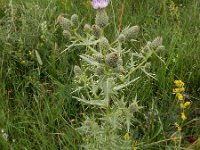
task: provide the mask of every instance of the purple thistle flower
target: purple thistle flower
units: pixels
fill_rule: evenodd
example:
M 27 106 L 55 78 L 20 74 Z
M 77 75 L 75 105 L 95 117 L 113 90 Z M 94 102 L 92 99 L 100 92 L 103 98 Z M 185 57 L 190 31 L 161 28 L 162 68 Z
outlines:
M 96 9 L 100 9 L 104 8 L 108 6 L 110 0 L 93 0 L 92 3 L 93 8 Z

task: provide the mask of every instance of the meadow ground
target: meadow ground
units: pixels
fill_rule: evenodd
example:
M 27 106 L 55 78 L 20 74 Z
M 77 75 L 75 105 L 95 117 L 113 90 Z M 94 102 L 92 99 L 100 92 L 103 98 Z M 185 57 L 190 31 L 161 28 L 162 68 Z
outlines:
M 62 32 L 56 25 L 56 20 L 59 15 L 63 14 L 68 17 L 75 13 L 82 19 L 82 24 L 88 22 L 93 25 L 95 16 L 95 10 L 91 7 L 90 0 L 81 1 L 77 0 L 28 0 L 24 1 L 18 0 L 1 0 L 0 7 L 0 120 L 0 127 L 1 131 L 0 135 L 0 146 L 3 150 L 10 149 L 53 149 L 80 149 L 80 145 L 84 142 L 84 137 L 75 129 L 81 125 L 83 120 L 82 115 L 86 108 L 81 105 L 77 100 L 72 97 L 73 82 L 74 78 L 73 67 L 78 64 L 81 65 L 79 54 L 83 53 L 82 47 L 64 52 L 68 41 L 63 37 Z M 199 1 L 193 0 L 148 0 L 123 0 L 119 1 L 114 1 L 108 6 L 107 11 L 111 22 L 105 31 L 111 42 L 115 37 L 115 32 L 120 30 L 128 26 L 139 25 L 141 29 L 139 37 L 141 45 L 147 41 L 151 41 L 158 36 L 162 36 L 165 49 L 159 56 L 159 58 L 155 56 L 151 58 L 151 66 L 150 70 L 155 76 L 155 80 L 149 77 L 145 77 L 138 81 L 127 89 L 129 93 L 127 99 L 132 99 L 137 95 L 140 104 L 143 108 L 140 113 L 145 114 L 146 118 L 141 115 L 137 115 L 138 119 L 144 127 L 137 130 L 137 136 L 130 132 L 130 137 L 135 143 L 135 148 L 142 149 L 200 149 L 200 119 L 199 121 L 200 112 L 200 6 Z M 187 118 L 181 126 L 181 131 L 177 131 L 178 127 L 174 126 L 174 122 L 180 119 L 179 97 L 177 97 L 173 94 L 174 80 L 182 80 L 185 84 L 184 100 L 192 103 L 185 111 Z M 181 140 L 172 139 L 172 135 L 177 132 Z

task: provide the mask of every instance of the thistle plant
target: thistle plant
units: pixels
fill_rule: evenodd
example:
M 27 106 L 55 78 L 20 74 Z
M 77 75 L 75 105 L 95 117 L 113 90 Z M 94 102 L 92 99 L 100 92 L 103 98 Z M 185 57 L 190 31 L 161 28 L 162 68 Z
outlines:
M 109 0 L 93 0 L 92 5 L 95 10 L 96 8 L 96 15 L 95 24 L 93 25 L 88 24 L 82 25 L 80 23 L 75 26 L 75 23 L 81 22 L 83 21 L 77 21 L 78 16 L 72 15 L 71 20 L 63 16 L 59 16 L 57 21 L 63 30 L 63 35 L 67 34 L 69 43 L 67 47 L 62 53 L 72 50 L 76 50 L 82 48 L 83 50 L 80 55 L 80 65 L 74 66 L 74 73 L 75 75 L 73 83 L 73 98 L 79 101 L 83 105 L 84 111 L 82 115 L 83 121 L 77 129 L 82 136 L 83 143 L 82 143 L 81 148 L 94 150 L 95 149 L 127 149 L 125 150 L 132 149 L 135 141 L 132 135 L 134 131 L 134 123 L 139 121 L 136 117 L 143 107 L 140 103 L 139 99 L 136 94 L 134 99 L 130 99 L 126 96 L 132 92 L 128 90 L 129 86 L 136 84 L 144 76 L 155 78 L 152 73 L 148 72 L 150 64 L 149 58 L 155 54 L 158 58 L 157 52 L 159 47 L 165 48 L 162 44 L 162 37 L 157 37 L 151 42 L 147 42 L 147 44 L 142 47 L 134 50 L 130 43 L 139 42 L 138 38 L 140 33 L 140 27 L 137 25 L 125 28 L 120 33 L 116 33 L 116 38 L 113 42 L 106 35 L 104 29 L 109 23 L 106 8 L 109 4 Z

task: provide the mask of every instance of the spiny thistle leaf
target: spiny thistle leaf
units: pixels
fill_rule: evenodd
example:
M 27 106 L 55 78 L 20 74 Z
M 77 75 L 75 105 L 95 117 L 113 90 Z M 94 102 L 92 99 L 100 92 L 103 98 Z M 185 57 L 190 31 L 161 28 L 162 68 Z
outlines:
M 98 66 L 100 64 L 96 61 L 95 60 L 95 59 L 90 56 L 86 55 L 80 55 L 80 57 L 88 63 L 94 66 Z
M 82 98 L 77 97 L 73 96 L 73 98 L 77 99 L 79 101 L 84 103 L 88 105 L 98 106 L 104 108 L 106 107 L 106 104 L 104 100 L 86 100 L 82 95 Z
M 138 80 L 140 77 L 138 77 L 126 83 L 118 85 L 113 88 L 113 90 L 117 91 L 124 88 L 128 86 L 132 83 Z

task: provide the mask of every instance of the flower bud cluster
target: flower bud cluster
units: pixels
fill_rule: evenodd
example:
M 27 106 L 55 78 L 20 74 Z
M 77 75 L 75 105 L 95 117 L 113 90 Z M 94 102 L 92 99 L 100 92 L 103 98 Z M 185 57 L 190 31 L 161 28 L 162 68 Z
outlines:
M 159 36 L 160 37 L 156 37 L 152 42 L 148 41 L 146 45 L 142 48 L 142 53 L 145 53 L 151 51 L 151 50 L 155 50 L 157 52 L 161 52 L 165 49 L 165 45 L 164 47 L 162 43 L 163 43 L 163 38 Z
M 62 16 L 58 16 L 57 21 L 57 23 L 61 26 L 63 30 L 70 30 L 72 25 L 71 26 L 71 21 L 68 19 Z
M 154 51 L 161 52 L 166 48 L 162 45 L 163 42 L 163 38 L 161 37 L 157 37 L 152 41 L 151 46 L 152 48 L 156 50 Z
M 60 15 L 57 17 L 57 24 L 58 24 L 62 27 L 63 31 L 63 35 L 66 39 L 70 39 L 71 37 L 71 32 L 70 32 L 72 28 L 77 27 L 79 22 L 79 18 L 77 14 L 73 14 L 71 17 L 71 19 L 65 18 L 64 16 Z
M 137 26 L 134 26 L 124 29 L 120 35 L 119 35 L 118 39 L 121 43 L 122 42 L 126 40 L 129 40 L 137 38 L 138 35 L 140 31 L 140 27 L 136 25 Z

